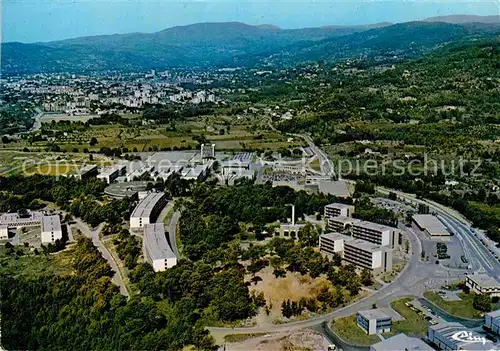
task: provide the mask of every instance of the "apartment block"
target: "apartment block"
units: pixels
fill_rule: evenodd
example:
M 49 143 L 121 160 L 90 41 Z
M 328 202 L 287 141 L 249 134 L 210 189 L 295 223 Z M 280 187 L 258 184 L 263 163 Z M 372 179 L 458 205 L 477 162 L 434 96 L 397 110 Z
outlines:
M 491 332 L 497 335 L 500 335 L 500 309 L 485 314 L 485 321 L 484 326 Z
M 392 270 L 392 250 L 387 247 L 383 247 L 366 241 L 337 233 L 328 233 L 320 236 L 319 245 L 320 243 L 320 252 L 330 255 L 336 253 L 341 255 L 344 262 L 354 265 L 362 269 L 368 269 L 372 271 L 376 274 Z
M 324 217 L 327 218 L 339 216 L 351 217 L 354 212 L 355 208 L 353 205 L 349 205 L 340 203 L 333 203 L 326 205 L 324 208 Z

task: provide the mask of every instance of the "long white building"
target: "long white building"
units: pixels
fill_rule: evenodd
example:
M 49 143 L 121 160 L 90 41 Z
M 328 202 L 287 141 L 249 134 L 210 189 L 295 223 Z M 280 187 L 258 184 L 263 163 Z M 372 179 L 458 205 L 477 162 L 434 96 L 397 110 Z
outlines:
M 351 217 L 354 212 L 355 208 L 353 205 L 351 205 L 340 203 L 333 203 L 326 205 L 324 208 L 324 217 L 327 218 L 340 216 Z
M 167 202 L 167 198 L 165 192 L 156 192 L 148 194 L 144 199 L 142 199 L 136 207 L 131 215 L 130 220 L 130 225 L 131 229 L 137 229 L 141 228 L 146 224 L 153 223 L 156 218 L 164 207 Z
M 51 215 L 49 216 L 43 216 L 41 223 L 41 240 L 42 244 L 53 243 L 58 239 L 62 239 L 63 234 L 59 215 Z
M 148 262 L 152 265 L 155 272 L 163 271 L 176 265 L 177 263 L 177 259 L 166 238 L 165 228 L 163 223 L 158 223 L 154 224 L 148 224 L 144 225 L 144 230 L 143 247 L 144 255 Z
M 39 226 L 42 220 L 43 214 L 42 212 L 35 212 L 37 211 L 29 212 L 28 210 L 29 216 L 27 217 L 20 217 L 18 213 L 5 213 L 0 216 L 0 225 L 4 225 L 10 228 L 17 228 L 29 226 Z

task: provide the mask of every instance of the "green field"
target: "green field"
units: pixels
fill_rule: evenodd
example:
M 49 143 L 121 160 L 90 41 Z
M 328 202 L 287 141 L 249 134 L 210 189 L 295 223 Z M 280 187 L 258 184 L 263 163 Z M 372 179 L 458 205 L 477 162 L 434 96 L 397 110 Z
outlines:
M 332 324 L 332 329 L 335 334 L 348 343 L 355 345 L 366 346 L 371 345 L 380 341 L 380 338 L 376 335 L 367 335 L 366 332 L 359 327 L 358 326 L 356 321 L 357 317 L 356 315 L 352 315 L 344 318 L 335 319 Z
M 447 301 L 442 298 L 438 293 L 432 291 L 428 291 L 424 293 L 424 297 L 439 307 L 451 314 L 458 317 L 467 318 L 472 319 L 483 318 L 482 312 L 475 309 L 473 305 L 474 294 L 472 293 L 468 294 L 462 293 L 458 296 L 463 300 L 457 301 Z M 500 303 L 492 304 L 493 311 L 500 308 Z
M 418 314 L 405 305 L 406 302 L 412 301 L 412 298 L 404 298 L 391 302 L 391 307 L 401 315 L 405 319 L 400 321 L 393 321 L 392 326 L 392 330 L 391 334 L 404 333 L 408 335 L 418 336 L 422 336 L 426 335 L 427 331 L 429 325 L 423 317 L 423 316 Z

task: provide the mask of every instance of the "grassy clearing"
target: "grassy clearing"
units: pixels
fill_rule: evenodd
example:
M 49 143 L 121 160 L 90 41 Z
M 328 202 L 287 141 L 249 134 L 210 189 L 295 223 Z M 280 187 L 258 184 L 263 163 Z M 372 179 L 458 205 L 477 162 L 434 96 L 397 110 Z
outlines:
M 224 337 L 224 341 L 229 342 L 239 342 L 243 341 L 260 336 L 266 335 L 266 333 L 249 333 L 247 334 L 231 334 L 227 335 Z
M 481 312 L 477 310 L 473 307 L 473 294 L 461 294 L 459 295 L 462 300 L 458 301 L 448 301 L 443 299 L 438 293 L 432 291 L 428 291 L 424 293 L 424 297 L 439 307 L 451 314 L 458 317 L 469 318 L 482 318 Z
M 33 278 L 41 276 L 54 274 L 59 275 L 70 274 L 72 271 L 70 266 L 72 251 L 71 249 L 55 254 L 47 255 L 41 254 L 35 255 L 25 248 L 17 247 L 15 248 L 16 252 L 22 252 L 26 254 L 22 256 L 14 254 L 8 254 L 4 246 L 0 250 L 0 273 L 15 277 L 21 275 Z
M 365 346 L 371 345 L 380 341 L 379 337 L 376 335 L 367 335 L 364 330 L 359 327 L 358 326 L 356 321 L 357 317 L 356 315 L 352 315 L 347 317 L 336 319 L 332 324 L 332 329 L 335 334 L 348 343 L 356 345 Z
M 405 305 L 406 302 L 410 302 L 413 298 L 404 298 L 391 302 L 391 307 L 399 313 L 399 314 L 406 319 L 399 321 L 393 321 L 392 326 L 392 330 L 391 334 L 404 333 L 408 335 L 418 336 L 422 336 L 426 335 L 429 324 L 426 321 L 423 316 L 420 315 Z

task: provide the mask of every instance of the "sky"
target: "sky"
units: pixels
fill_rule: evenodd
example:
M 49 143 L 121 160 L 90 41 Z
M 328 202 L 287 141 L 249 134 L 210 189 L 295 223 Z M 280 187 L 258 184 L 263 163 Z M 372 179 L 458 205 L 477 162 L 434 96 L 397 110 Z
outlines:
M 439 1 L 421 0 L 394 0 L 390 1 L 372 0 L 264 0 L 221 0 L 217 1 L 199 0 L 193 1 L 175 0 L 158 0 L 152 1 L 126 0 L 1 0 L 2 9 L 1 18 L 2 28 L 1 38 L 3 42 L 40 42 L 92 35 L 139 32 L 155 32 L 173 26 L 204 22 L 223 22 L 236 21 L 251 24 L 273 24 L 283 28 L 317 27 L 327 25 L 345 25 L 368 24 L 382 22 L 404 22 L 438 16 L 454 14 L 494 15 L 500 14 L 500 0 L 443 0 Z

